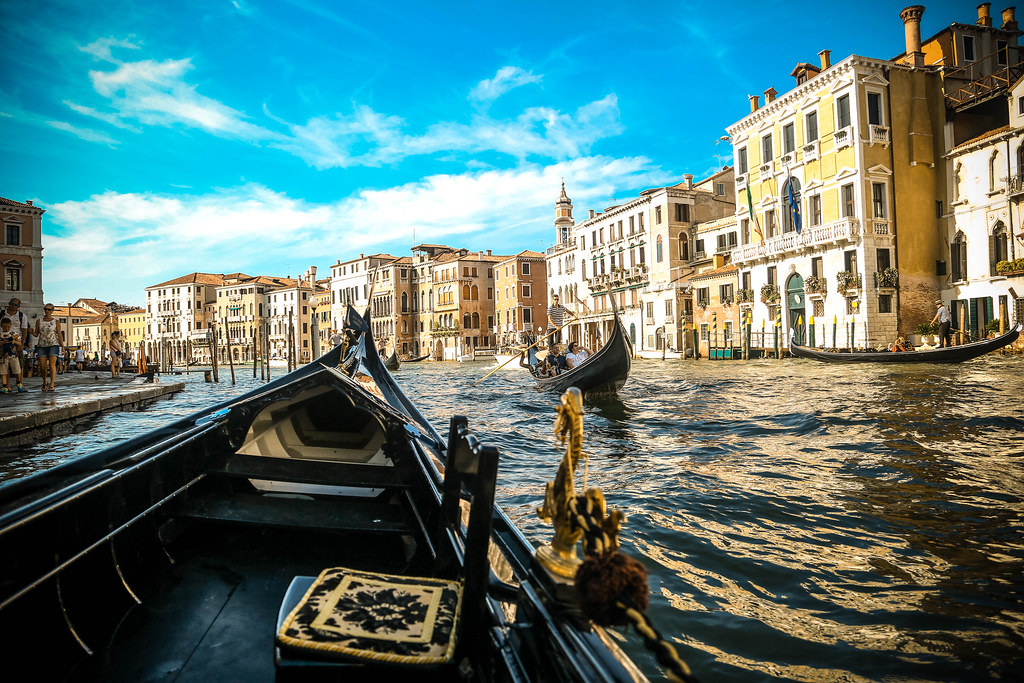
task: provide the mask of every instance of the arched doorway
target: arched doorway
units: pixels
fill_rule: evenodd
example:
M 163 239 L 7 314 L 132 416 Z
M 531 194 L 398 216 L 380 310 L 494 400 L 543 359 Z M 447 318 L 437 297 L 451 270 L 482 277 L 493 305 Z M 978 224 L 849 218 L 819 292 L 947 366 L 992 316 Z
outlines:
M 802 346 L 806 343 L 806 295 L 804 291 L 803 279 L 800 275 L 795 273 L 787 280 L 786 295 L 786 300 L 788 316 L 788 323 L 787 330 L 791 330 L 795 341 Z
M 441 339 L 438 339 L 435 345 L 435 360 L 439 361 L 444 360 L 444 345 Z

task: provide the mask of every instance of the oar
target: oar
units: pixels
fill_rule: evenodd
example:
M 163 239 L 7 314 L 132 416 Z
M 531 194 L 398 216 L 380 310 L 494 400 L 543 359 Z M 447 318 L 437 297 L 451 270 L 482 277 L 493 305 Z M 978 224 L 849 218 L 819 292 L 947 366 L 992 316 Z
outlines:
M 518 354 L 514 356 L 472 384 L 471 386 L 475 386 L 482 381 L 495 373 L 509 363 L 518 358 L 524 353 L 530 349 L 536 346 L 556 333 L 569 324 L 568 321 L 561 326 L 524 349 Z

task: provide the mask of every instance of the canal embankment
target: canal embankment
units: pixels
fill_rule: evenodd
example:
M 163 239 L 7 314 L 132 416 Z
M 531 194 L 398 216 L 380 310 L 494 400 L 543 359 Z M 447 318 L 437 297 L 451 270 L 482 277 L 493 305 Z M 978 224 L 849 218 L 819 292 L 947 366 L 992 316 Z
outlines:
M 79 424 L 104 412 L 136 410 L 145 407 L 154 401 L 182 390 L 185 386 L 183 382 L 164 381 L 148 382 L 129 374 L 112 379 L 109 372 L 83 370 L 83 372 L 72 371 L 58 376 L 55 391 L 42 392 L 40 378 L 26 378 L 24 385 L 27 391 L 19 394 L 15 388 L 15 382 L 11 381 L 12 394 L 0 394 L 0 440 L 5 448 L 44 440 L 74 432 Z

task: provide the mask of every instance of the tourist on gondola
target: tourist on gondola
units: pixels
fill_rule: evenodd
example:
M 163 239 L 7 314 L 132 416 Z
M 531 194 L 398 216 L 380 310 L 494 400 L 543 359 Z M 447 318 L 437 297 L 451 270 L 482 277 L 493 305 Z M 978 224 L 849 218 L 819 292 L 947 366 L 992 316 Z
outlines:
M 938 326 L 939 346 L 941 348 L 951 346 L 950 339 L 951 317 L 948 309 L 941 300 L 936 300 L 937 311 L 931 322 L 934 325 L 938 320 Z
M 587 349 L 580 346 L 577 341 L 571 341 L 568 346 L 568 352 L 566 355 L 567 365 L 569 369 L 575 368 L 590 356 L 591 352 Z

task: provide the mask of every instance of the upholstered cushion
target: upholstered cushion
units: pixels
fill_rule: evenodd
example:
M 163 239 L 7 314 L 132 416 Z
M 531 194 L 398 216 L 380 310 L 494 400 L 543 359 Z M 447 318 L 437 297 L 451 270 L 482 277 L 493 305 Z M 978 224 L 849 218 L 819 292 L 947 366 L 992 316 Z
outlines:
M 401 664 L 438 664 L 450 661 L 453 655 L 462 588 L 460 582 L 438 579 L 409 577 L 353 571 L 342 567 L 324 570 L 282 624 L 278 634 L 280 644 L 320 656 L 365 659 Z

